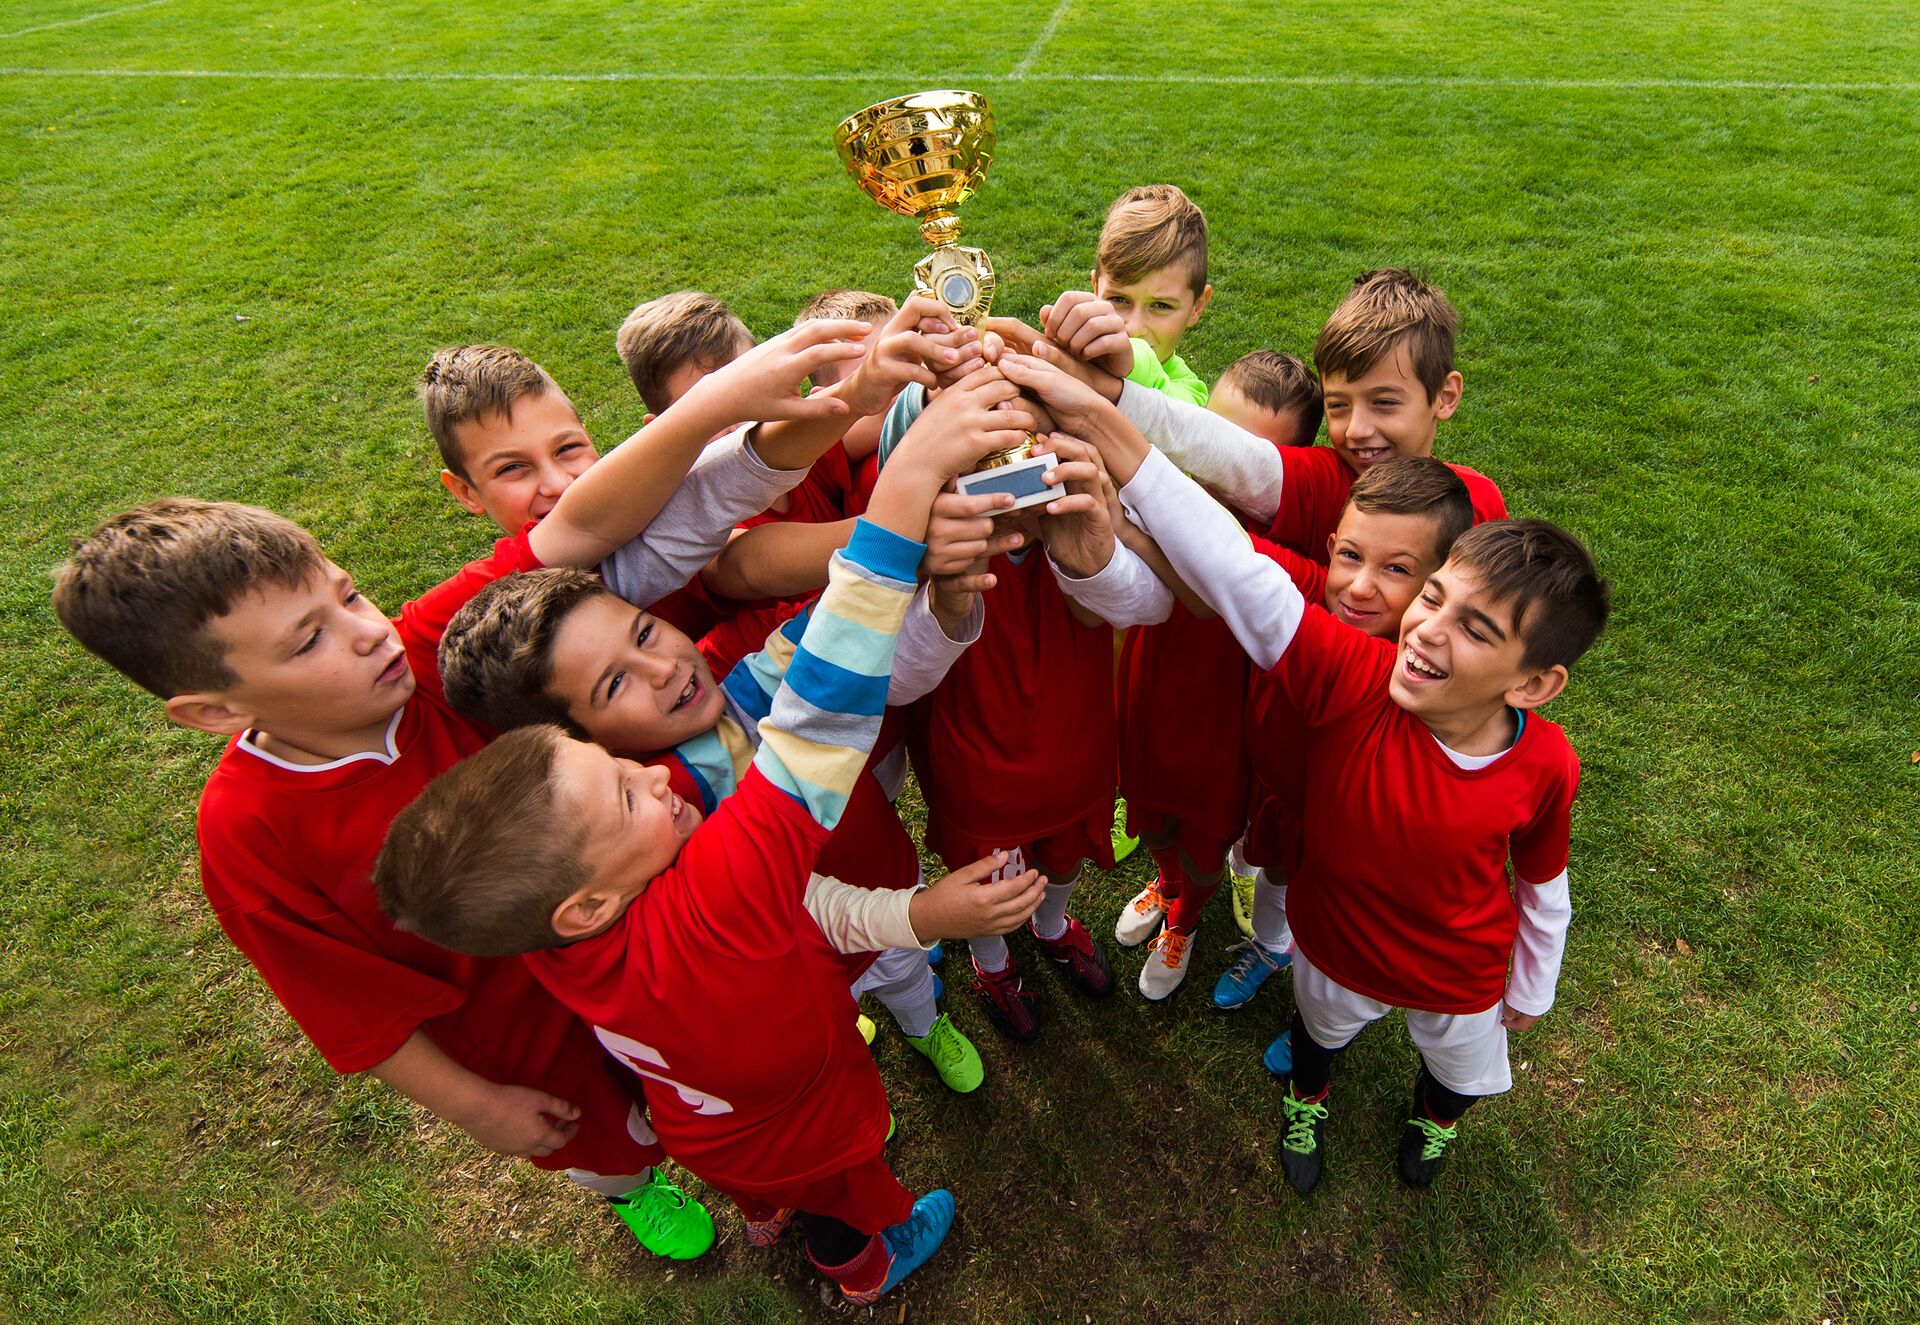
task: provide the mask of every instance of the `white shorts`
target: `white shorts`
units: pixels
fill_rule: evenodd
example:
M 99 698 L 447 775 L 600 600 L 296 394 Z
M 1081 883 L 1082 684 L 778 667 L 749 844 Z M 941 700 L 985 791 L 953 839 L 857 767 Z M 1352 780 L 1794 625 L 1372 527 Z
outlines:
M 1406 1009 L 1404 1013 L 1409 1035 L 1435 1080 L 1458 1094 L 1478 1097 L 1505 1093 L 1512 1088 L 1505 1027 L 1500 1022 L 1502 1003 L 1496 1002 L 1491 1008 L 1475 1014 L 1445 1014 Z M 1331 1050 L 1345 1047 L 1364 1027 L 1386 1015 L 1393 1007 L 1345 988 L 1312 965 L 1296 946 L 1293 963 L 1293 990 L 1296 1007 L 1313 1041 Z

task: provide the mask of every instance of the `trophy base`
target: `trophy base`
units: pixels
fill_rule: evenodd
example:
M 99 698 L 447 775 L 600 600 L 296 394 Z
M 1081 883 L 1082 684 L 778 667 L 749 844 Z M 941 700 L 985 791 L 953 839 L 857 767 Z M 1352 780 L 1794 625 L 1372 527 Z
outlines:
M 1013 511 L 1044 503 L 1062 494 L 1061 488 L 1044 484 L 1043 476 L 1053 470 L 1058 462 L 1057 456 L 1050 452 L 1036 455 L 1028 455 L 991 468 L 960 476 L 955 481 L 956 491 L 966 495 L 1011 494 L 1015 499 Z

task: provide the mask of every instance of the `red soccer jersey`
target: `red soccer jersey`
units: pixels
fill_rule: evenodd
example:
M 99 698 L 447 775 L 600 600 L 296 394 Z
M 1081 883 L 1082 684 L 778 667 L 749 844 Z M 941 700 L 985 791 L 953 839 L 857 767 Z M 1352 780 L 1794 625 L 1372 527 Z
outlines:
M 688 840 L 676 862 L 650 884 L 612 928 L 588 939 L 529 955 L 527 963 L 560 1000 L 596 1027 L 602 1042 L 642 1078 L 654 1128 L 673 1158 L 715 1186 L 748 1194 L 777 1193 L 876 1156 L 887 1131 L 887 1098 L 859 1032 L 843 971 L 803 909 L 801 896 L 827 832 L 755 767 Z
M 1096 821 L 1101 843 L 1107 840 L 1117 775 L 1112 630 L 1103 624 L 1087 626 L 1075 619 L 1043 555 L 1037 549 L 1017 563 L 1003 555 L 990 562 L 998 583 L 987 597 L 981 637 L 960 656 L 939 686 L 915 707 L 909 725 L 909 750 L 928 809 L 927 846 L 952 867 L 977 858 L 989 849 L 1021 846 Z
M 1336 530 L 1356 476 L 1329 446 L 1281 448 L 1284 471 L 1280 505 L 1266 537 L 1324 565 L 1328 558 L 1329 540 Z M 1473 506 L 1475 522 L 1508 518 L 1503 496 L 1492 480 L 1465 466 L 1449 464 L 1467 486 Z
M 1463 770 L 1450 759 L 1425 725 L 1392 701 L 1388 686 L 1399 648 L 1343 625 L 1322 610 L 1311 609 L 1271 675 L 1306 724 L 1302 860 L 1288 895 L 1288 915 L 1301 951 L 1339 984 L 1382 1003 L 1438 1013 L 1471 1014 L 1490 1008 L 1502 998 L 1518 921 L 1507 865 L 1532 883 L 1552 880 L 1568 867 L 1571 810 L 1580 768 L 1562 729 L 1537 714 L 1526 714 L 1515 746 L 1483 769 Z
M 807 523 L 829 523 L 847 518 L 855 513 L 848 508 L 856 487 L 851 463 L 842 442 L 835 442 L 810 467 L 806 477 L 788 493 L 789 506 L 785 512 L 769 510 L 742 522 L 741 528 L 752 528 L 762 524 L 778 522 Z
M 1249 663 L 1250 676 L 1244 728 L 1250 768 L 1246 857 L 1251 864 L 1282 870 L 1281 883 L 1298 871 L 1300 850 L 1300 807 L 1305 793 L 1306 774 L 1303 761 L 1306 729 L 1297 709 L 1285 700 L 1272 673 L 1253 672 Z M 1264 550 L 1287 570 L 1307 602 L 1307 613 L 1322 612 L 1326 594 L 1327 568 L 1299 554 L 1269 543 Z

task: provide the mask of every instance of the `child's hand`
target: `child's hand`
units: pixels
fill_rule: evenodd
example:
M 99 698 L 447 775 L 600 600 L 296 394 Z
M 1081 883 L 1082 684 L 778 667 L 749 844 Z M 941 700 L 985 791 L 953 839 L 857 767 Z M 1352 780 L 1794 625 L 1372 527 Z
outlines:
M 808 321 L 765 342 L 701 379 L 679 403 L 712 410 L 732 422 L 817 418 L 849 414 L 849 406 L 831 389 L 802 396 L 802 384 L 822 365 L 860 358 L 868 353 L 871 326 L 858 320 L 821 319 Z
M 927 296 L 912 296 L 871 339 L 864 362 L 841 383 L 829 389 L 860 417 L 885 411 L 899 391 L 911 381 L 931 389 L 938 384 L 935 373 L 956 365 L 963 357 L 960 346 L 976 338 L 973 330 L 953 324 L 945 305 Z
M 1125 379 L 1134 367 L 1134 350 L 1124 320 L 1110 302 L 1084 291 L 1068 291 L 1042 310 L 1042 322 L 1046 341 L 1075 358 L 1118 379 Z
M 1503 1003 L 1500 1018 L 1501 1025 L 1510 1032 L 1518 1033 L 1529 1030 L 1541 1019 L 1539 1015 L 1521 1013 Z
M 895 455 L 889 458 L 887 470 L 906 463 L 931 469 L 942 483 L 972 470 L 986 455 L 1020 445 L 1038 420 L 1019 402 L 1019 390 L 993 365 L 983 365 L 964 379 L 934 396 L 903 438 Z
M 454 1120 L 484 1148 L 501 1154 L 524 1158 L 545 1158 L 568 1143 L 579 1128 L 580 1109 L 575 1105 L 543 1092 L 522 1086 L 494 1084 L 473 1114 Z
M 1021 535 L 998 529 L 992 516 L 1013 505 L 1014 498 L 1008 493 L 965 495 L 950 491 L 941 493 L 932 503 L 926 540 L 927 550 L 924 567 L 930 578 L 972 574 L 976 564 L 1005 552 L 1017 550 L 1024 541 Z
M 1110 402 L 1082 380 L 1063 368 L 1056 358 L 1045 359 L 1009 352 L 1002 355 L 997 366 L 1003 375 L 1036 397 L 1059 426 L 1076 430 L 1085 427 L 1091 419 L 1112 407 Z
M 997 578 L 987 570 L 987 562 L 982 559 L 958 574 L 932 577 L 927 588 L 929 609 L 949 640 L 958 642 L 979 596 L 991 590 L 997 584 Z
M 1079 440 L 1056 432 L 1036 441 L 1035 452 L 1053 451 L 1060 461 L 1042 480 L 1049 485 L 1061 488 L 1064 494 L 1041 506 L 1040 535 L 1053 561 L 1074 578 L 1088 578 L 1106 567 L 1113 555 L 1115 535 L 1103 482 L 1105 476 L 1096 449 Z
M 908 910 L 914 933 L 924 942 L 978 938 L 1007 934 L 1030 919 L 1045 896 L 1045 878 L 1032 869 L 1003 880 L 993 878 L 1007 866 L 1008 853 L 996 852 L 938 880 L 914 896 Z

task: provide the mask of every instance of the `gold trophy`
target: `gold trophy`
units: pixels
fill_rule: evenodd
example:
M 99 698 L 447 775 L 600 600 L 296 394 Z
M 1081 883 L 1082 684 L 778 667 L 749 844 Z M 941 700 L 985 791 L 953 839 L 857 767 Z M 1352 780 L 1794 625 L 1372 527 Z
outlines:
M 921 235 L 935 248 L 914 267 L 914 292 L 941 300 L 960 324 L 978 327 L 988 316 L 996 284 L 992 265 L 983 251 L 956 243 L 961 229 L 955 209 L 975 192 L 991 162 L 995 139 L 993 110 L 984 96 L 968 91 L 929 91 L 886 100 L 843 120 L 834 135 L 839 156 L 862 190 L 887 209 L 921 220 Z M 1016 509 L 1045 502 L 1059 493 L 1041 481 L 1057 462 L 1052 454 L 1033 455 L 1025 443 L 987 457 L 975 472 L 956 479 L 956 488 L 967 494 L 1011 493 Z

